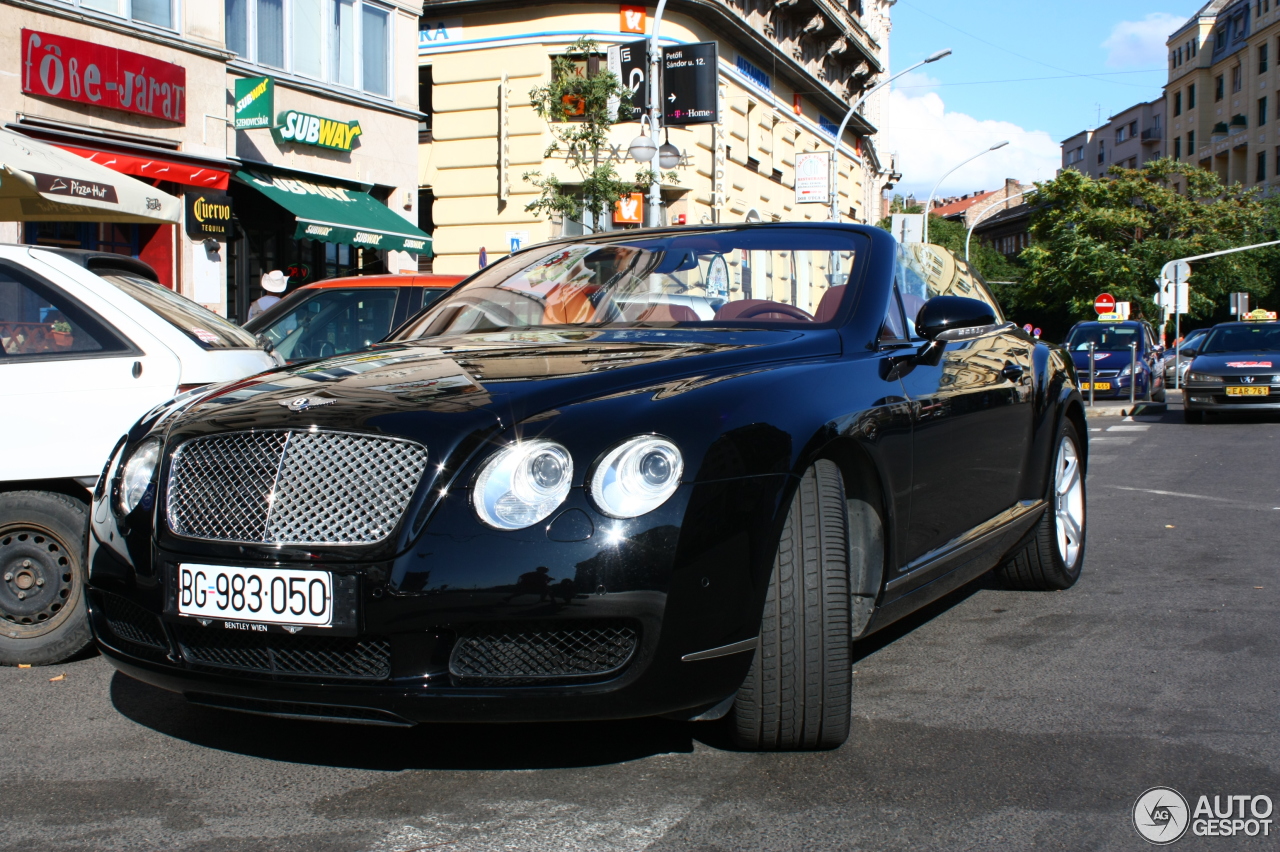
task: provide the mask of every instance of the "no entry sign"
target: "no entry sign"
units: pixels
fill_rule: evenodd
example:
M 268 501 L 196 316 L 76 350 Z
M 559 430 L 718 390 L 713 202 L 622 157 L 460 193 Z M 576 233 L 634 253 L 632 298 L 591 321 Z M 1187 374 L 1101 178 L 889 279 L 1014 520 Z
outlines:
M 1102 293 L 1096 297 L 1094 305 L 1095 311 L 1100 315 L 1115 312 L 1116 300 L 1110 293 Z

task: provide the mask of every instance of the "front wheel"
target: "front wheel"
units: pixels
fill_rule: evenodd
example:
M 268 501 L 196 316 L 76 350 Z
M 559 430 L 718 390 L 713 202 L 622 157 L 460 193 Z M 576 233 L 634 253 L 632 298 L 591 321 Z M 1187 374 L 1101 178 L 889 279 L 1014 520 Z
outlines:
M 62 494 L 39 491 L 0 492 L 0 665 L 46 665 L 60 662 L 83 650 L 91 640 L 83 589 L 89 515 L 85 504 Z
M 817 750 L 839 747 L 850 732 L 852 690 L 849 562 L 850 558 L 849 525 L 842 475 L 835 462 L 820 460 L 806 471 L 789 508 L 770 577 L 755 656 L 727 719 L 736 746 L 750 750 Z
M 1064 418 L 1053 458 L 1046 501 L 1048 505 L 1042 517 L 996 569 L 996 573 L 1009 587 L 1026 590 L 1063 590 L 1073 585 L 1079 577 L 1084 557 L 1086 521 L 1086 500 L 1084 459 L 1077 430 L 1070 420 Z

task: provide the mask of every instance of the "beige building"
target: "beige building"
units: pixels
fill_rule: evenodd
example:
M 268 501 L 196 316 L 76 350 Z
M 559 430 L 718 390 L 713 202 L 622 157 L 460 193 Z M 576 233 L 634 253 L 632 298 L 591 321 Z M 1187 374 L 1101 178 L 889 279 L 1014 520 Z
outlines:
M 481 249 L 494 260 L 512 247 L 578 231 L 576 224 L 539 218 L 524 210 L 538 192 L 522 175 L 537 169 L 571 182 L 578 173 L 563 159 L 543 160 L 552 136 L 529 104 L 529 90 L 549 79 L 552 59 L 583 34 L 606 46 L 636 41 L 649 34 L 651 8 L 588 3 L 524 7 L 484 0 L 427 0 L 419 38 L 422 91 L 420 104 L 430 118 L 420 137 L 418 175 L 424 202 L 420 223 L 433 229 L 435 272 L 464 273 L 476 270 Z M 675 0 L 667 6 L 660 33 L 663 46 L 712 41 L 718 45 L 720 123 L 670 129 L 670 141 L 680 149 L 679 181 L 662 187 L 664 222 L 693 224 L 728 221 L 827 220 L 828 205 L 796 202 L 795 167 L 797 153 L 830 150 L 847 105 L 888 67 L 889 1 L 873 0 L 851 5 L 778 3 L 761 8 L 728 2 L 697 3 Z M 851 123 L 838 153 L 839 210 L 842 221 L 875 221 L 888 172 L 871 141 L 884 105 L 877 94 Z M 640 125 L 615 125 L 610 150 L 620 175 L 631 176 L 638 168 L 625 154 Z
M 1280 50 L 1280 8 L 1274 0 L 1211 0 L 1169 38 L 1169 77 L 1165 92 L 1169 129 L 1168 154 L 1215 172 L 1223 182 L 1270 188 L 1277 184 L 1276 171 L 1280 164 L 1280 125 L 1275 117 L 1278 106 L 1276 60 Z
M 185 198 L 188 209 L 222 210 L 229 195 L 233 217 L 226 232 L 210 238 L 188 211 L 179 225 L 107 225 L 89 222 L 0 223 L 0 240 L 110 251 L 139 257 L 155 267 L 163 283 L 216 310 L 243 319 L 262 271 L 291 267 L 295 284 L 335 275 L 415 269 L 416 257 L 399 249 L 428 246 L 416 226 L 417 34 L 421 0 L 347 0 L 333 5 L 314 0 L 196 2 L 189 0 L 7 0 L 8 25 L 0 35 L 0 116 L 7 128 L 56 145 Z M 297 212 L 260 185 L 263 180 L 309 200 L 316 191 L 351 202 L 347 220 L 307 238 Z M 352 131 L 345 150 L 302 137 L 285 138 L 280 127 L 288 114 L 338 120 Z M 257 103 L 257 127 L 237 129 L 237 80 L 270 79 Z
M 1106 123 L 1096 129 L 1083 131 L 1061 142 L 1063 168 L 1070 168 L 1095 178 L 1104 177 L 1111 166 L 1115 165 L 1124 168 L 1140 168 L 1145 162 L 1165 156 L 1166 99 L 1162 97 L 1155 100 L 1136 104 L 1110 117 Z

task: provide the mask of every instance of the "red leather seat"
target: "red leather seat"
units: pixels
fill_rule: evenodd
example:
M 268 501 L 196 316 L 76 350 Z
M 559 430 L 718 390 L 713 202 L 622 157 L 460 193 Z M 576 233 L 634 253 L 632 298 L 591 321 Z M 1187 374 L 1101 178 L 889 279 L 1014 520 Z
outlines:
M 811 322 L 812 318 L 808 313 L 796 308 L 769 300 L 755 299 L 744 299 L 727 303 L 718 310 L 715 317 L 718 320 L 729 320 L 738 319 L 792 322 Z
M 699 317 L 693 309 L 685 305 L 664 303 L 658 303 L 649 307 L 638 317 L 636 321 L 667 322 L 699 322 Z
M 821 323 L 828 322 L 835 318 L 847 285 L 837 285 L 829 288 L 822 297 L 815 313 L 815 321 Z

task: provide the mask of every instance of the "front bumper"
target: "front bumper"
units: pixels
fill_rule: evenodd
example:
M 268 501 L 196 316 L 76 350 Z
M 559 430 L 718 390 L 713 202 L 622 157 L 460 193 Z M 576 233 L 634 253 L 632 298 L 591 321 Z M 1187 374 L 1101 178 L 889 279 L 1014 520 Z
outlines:
M 1269 393 L 1264 396 L 1246 396 L 1228 395 L 1226 391 L 1227 385 L 1218 383 L 1207 385 L 1191 385 L 1184 387 L 1184 405 L 1187 410 L 1196 411 L 1240 412 L 1259 411 L 1280 411 L 1280 385 L 1258 385 L 1249 387 L 1269 387 Z
M 753 639 L 758 630 L 764 587 L 776 538 L 775 520 L 788 477 L 779 475 L 685 486 L 660 509 L 625 526 L 596 516 L 594 535 L 574 541 L 583 531 L 553 523 L 510 534 L 463 526 L 471 514 L 464 498 L 438 511 L 413 547 L 388 563 L 309 563 L 305 567 L 332 570 L 336 586 L 348 587 L 359 609 L 348 630 L 303 629 L 295 635 L 280 628 L 214 620 L 206 626 L 175 611 L 173 573 L 179 561 L 208 562 L 210 557 L 153 550 L 152 571 L 134 571 L 117 552 L 91 536 L 89 610 L 101 653 L 126 674 L 204 704 L 274 715 L 386 724 L 474 721 L 500 722 L 634 718 L 658 715 L 695 716 L 736 692 L 754 658 L 750 650 L 686 662 L 685 656 Z M 580 676 L 495 677 L 458 666 L 459 649 L 487 641 L 510 651 L 512 643 L 491 636 L 532 635 L 538 648 L 575 643 L 592 630 L 631 637 L 623 664 Z M 552 577 L 573 578 L 542 589 L 525 587 L 519 578 L 535 566 L 547 566 Z M 587 515 L 591 506 L 575 491 L 560 514 Z M 211 560 L 252 567 L 256 560 Z M 700 518 L 695 527 L 682 524 L 685 517 Z

